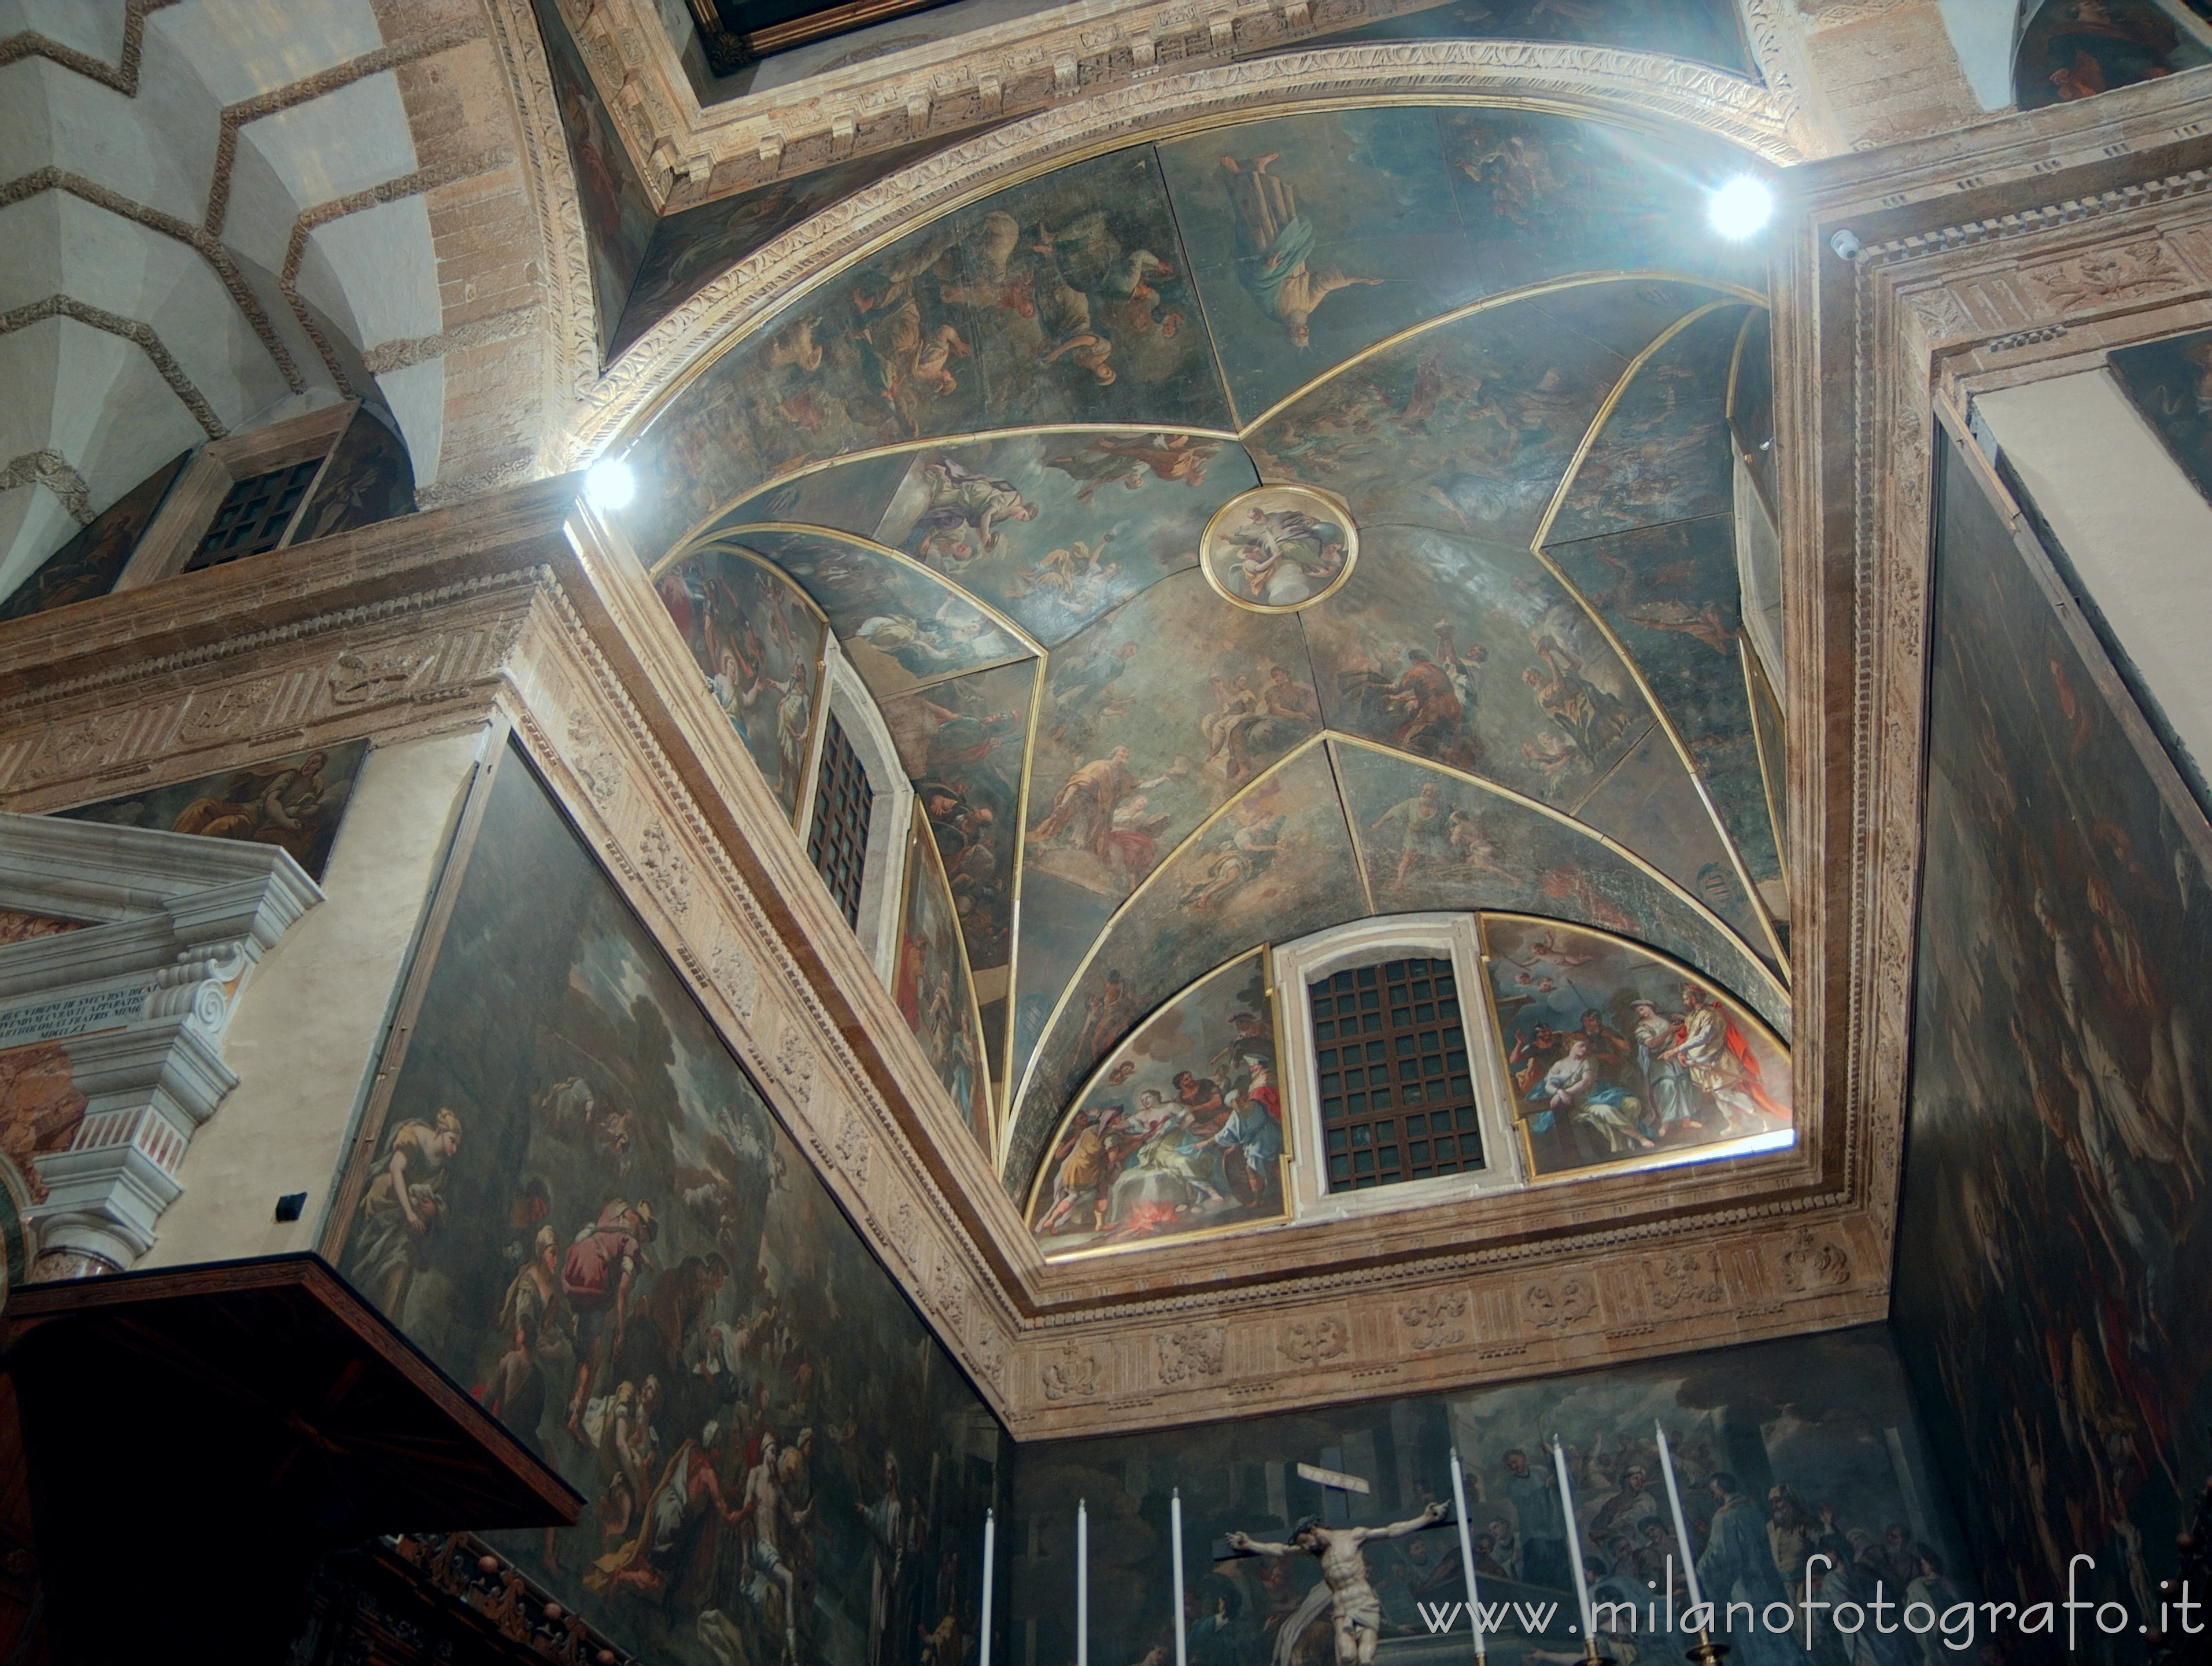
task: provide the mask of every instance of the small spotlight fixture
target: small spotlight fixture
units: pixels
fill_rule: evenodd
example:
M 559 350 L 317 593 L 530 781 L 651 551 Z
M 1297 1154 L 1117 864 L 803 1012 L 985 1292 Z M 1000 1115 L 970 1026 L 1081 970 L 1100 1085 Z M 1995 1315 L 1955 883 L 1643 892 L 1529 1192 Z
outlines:
M 1739 175 L 1715 191 L 1709 202 L 1709 221 L 1715 233 L 1731 241 L 1748 240 L 1764 230 L 1772 217 L 1776 207 L 1773 192 L 1764 181 L 1749 175 Z
M 586 473 L 584 486 L 586 498 L 593 508 L 603 511 L 620 510 L 629 503 L 635 493 L 635 477 L 629 464 L 620 459 L 605 459 L 592 465 Z

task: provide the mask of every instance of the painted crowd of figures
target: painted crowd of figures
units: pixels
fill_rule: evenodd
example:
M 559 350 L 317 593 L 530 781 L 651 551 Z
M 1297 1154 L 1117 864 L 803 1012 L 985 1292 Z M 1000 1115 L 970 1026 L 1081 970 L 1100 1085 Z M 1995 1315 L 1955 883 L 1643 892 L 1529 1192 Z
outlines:
M 516 755 L 502 759 L 389 1117 L 362 1180 L 339 1264 L 349 1279 L 590 1502 L 576 1528 L 501 1536 L 502 1547 L 627 1649 L 696 1666 L 792 1666 L 819 1657 L 831 1636 L 871 1666 L 956 1666 L 976 1625 L 970 1574 L 983 1505 L 974 1467 L 996 1462 L 992 1422 L 823 1190 L 645 933 L 599 874 Z
M 1284 1213 L 1285 1109 L 1276 1081 L 1276 1045 L 1262 955 L 1255 952 L 1209 976 L 1137 1031 L 1113 1055 L 1051 1152 L 1030 1213 L 1031 1231 L 1051 1250 L 1127 1243 L 1280 1218 Z M 1118 1013 L 1100 1013 L 1092 1023 L 1118 1023 Z

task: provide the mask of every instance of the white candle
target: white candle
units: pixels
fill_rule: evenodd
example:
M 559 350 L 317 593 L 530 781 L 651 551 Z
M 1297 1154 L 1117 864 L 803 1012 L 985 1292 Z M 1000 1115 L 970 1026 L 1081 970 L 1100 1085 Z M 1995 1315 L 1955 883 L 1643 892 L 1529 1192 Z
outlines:
M 1450 1452 L 1450 1470 L 1463 1574 L 1468 1599 L 1467 1606 L 1474 1632 L 1474 1655 L 1478 1663 L 1486 1658 L 1482 1640 L 1481 1620 L 1476 1572 L 1472 1548 L 1462 1468 L 1459 1453 L 1455 1446 Z
M 1187 1666 L 1187 1651 L 1183 1551 L 1182 1515 L 1178 1488 L 1172 1489 L 1170 1511 L 1173 1602 L 1175 1620 L 1176 1666 Z
M 994 1511 L 987 1510 L 983 1541 L 982 1590 L 979 1666 L 990 1666 L 991 1660 L 995 1523 Z
M 1691 1608 L 1694 1611 L 1702 1602 L 1697 1574 L 1695 1554 L 1688 1536 L 1686 1517 L 1667 1435 L 1662 1424 L 1656 1424 L 1657 1439 L 1663 1476 L 1684 1568 Z
M 1088 1666 L 1087 1508 L 1084 1500 L 1079 1500 L 1076 1535 L 1077 1581 L 1076 1599 L 1077 1666 Z
M 1553 1450 L 1577 1597 L 1585 1639 L 1594 1639 L 1594 1620 L 1569 1478 L 1567 1459 L 1563 1442 L 1556 1432 L 1553 1438 Z

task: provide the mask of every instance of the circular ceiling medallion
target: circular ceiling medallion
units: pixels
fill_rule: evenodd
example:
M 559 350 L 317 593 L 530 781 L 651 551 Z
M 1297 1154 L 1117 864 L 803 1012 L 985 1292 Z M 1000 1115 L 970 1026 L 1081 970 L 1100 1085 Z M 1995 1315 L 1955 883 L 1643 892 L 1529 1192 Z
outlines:
M 1204 531 L 1200 564 L 1212 587 L 1233 605 L 1259 613 L 1289 613 L 1313 605 L 1333 594 L 1349 578 L 1358 555 L 1358 538 L 1346 506 L 1331 495 L 1303 486 L 1264 485 L 1234 496 L 1214 514 Z

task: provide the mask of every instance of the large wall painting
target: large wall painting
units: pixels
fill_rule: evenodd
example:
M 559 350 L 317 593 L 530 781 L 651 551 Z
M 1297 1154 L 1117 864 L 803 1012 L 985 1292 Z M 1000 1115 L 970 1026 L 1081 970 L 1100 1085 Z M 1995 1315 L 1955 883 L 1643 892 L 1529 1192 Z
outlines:
M 2212 330 L 2112 350 L 2108 359 L 2136 404 L 2160 432 L 2172 455 L 2203 496 L 2212 501 Z
M 2212 1304 L 2203 1274 L 2212 1220 L 2206 1034 L 2212 1031 L 2212 831 L 2040 554 L 2018 544 L 1961 446 L 1949 446 L 1942 468 L 1932 611 L 1925 842 L 1895 1316 L 1906 1354 L 1966 1513 L 1988 1595 L 2025 1602 L 2066 1596 L 2069 1558 L 2090 1555 L 2081 1590 L 2149 1614 L 2212 1456 Z
M 1907 1602 L 1948 1610 L 1976 1596 L 1948 1502 L 1888 1332 L 1871 1326 L 1563 1377 L 1274 1416 L 1241 1415 L 1153 1432 L 1023 1447 L 1012 1525 L 1036 1550 L 1012 1594 L 1009 1630 L 1034 1636 L 1039 1661 L 1073 1658 L 1073 1515 L 1078 1498 L 1088 1504 L 1092 1659 L 1172 1659 L 1174 1583 L 1168 1530 L 1170 1492 L 1181 1496 L 1191 1666 L 1324 1666 L 1335 1658 L 1326 1594 L 1312 1555 L 1217 1557 L 1232 1531 L 1279 1543 L 1300 1519 L 1378 1529 L 1451 1501 L 1450 1452 L 1462 1455 L 1481 1599 L 1506 1610 L 1488 1655 L 1501 1666 L 1562 1666 L 1582 1658 L 1566 1535 L 1579 1538 L 1596 1601 L 1633 1605 L 1638 1625 L 1627 1635 L 1617 1608 L 1604 1652 L 1619 1662 L 1675 1659 L 1691 1641 L 1652 1638 L 1643 1604 L 1662 1602 L 1672 1556 L 1677 1620 L 1688 1606 L 1655 1442 L 1655 1423 L 1667 1429 L 1705 1592 L 1716 1602 L 1797 1602 L 1859 1603 L 1859 1630 L 1840 1629 L 1816 1606 L 1808 1650 L 1802 1610 L 1787 1634 L 1747 1633 L 1740 1607 L 1726 1641 L 1737 1658 L 1771 1666 L 1915 1666 L 1977 1657 L 1899 1625 Z M 1448 1523 L 1363 1547 L 1377 1609 L 1378 1661 L 1466 1662 L 1470 1627 L 1431 1638 L 1419 1605 L 1452 1606 L 1466 1598 L 1455 1532 Z M 1220 1334 L 1200 1325 L 1158 1332 L 1162 1376 L 1206 1359 Z M 1550 1439 L 1565 1437 L 1575 1505 L 1571 1524 L 1553 1478 Z M 1363 1495 L 1317 1485 L 1297 1473 L 1302 1463 L 1358 1476 L 1370 1489 Z M 1592 1298 L 1569 1280 L 1551 1312 L 1578 1316 Z M 1696 1256 L 1679 1275 L 1695 1291 L 1720 1273 Z M 1863 1622 L 1880 1581 L 1887 1633 Z
M 339 830 L 345 809 L 368 751 L 369 741 L 361 739 L 264 760 L 246 767 L 54 812 L 63 818 L 270 845 L 289 853 L 311 879 L 320 879 Z
M 1788 1050 L 1747 1009 L 1680 964 L 1626 939 L 1533 917 L 1485 915 L 1480 924 L 1493 1011 L 1514 1097 L 1515 1116 L 1533 1176 L 1540 1177 L 1697 1150 L 1700 1158 L 1776 1148 L 1795 1137 Z
M 1288 1147 L 1283 1103 L 1277 1083 L 1274 1006 L 1264 945 L 1210 974 L 1154 1012 L 1109 1055 L 1054 1135 L 1027 1207 L 1030 1231 L 1049 1258 L 1079 1250 L 1170 1241 L 1286 1219 L 1285 1172 Z
M 720 705 L 787 817 L 797 819 L 822 701 L 827 624 L 820 609 L 781 570 L 735 546 L 714 544 L 689 554 L 658 575 L 655 587 Z
M 402 1072 L 329 1253 L 348 1278 L 591 1502 L 575 1529 L 493 1535 L 567 1605 L 636 1655 L 696 1666 L 814 1659 L 854 1666 L 918 1666 L 949 1659 L 969 1613 L 1000 1438 L 996 1424 L 849 1225 L 640 923 L 595 866 L 517 752 L 497 769 Z
M 892 993 L 896 1004 L 966 1123 L 986 1153 L 994 1150 L 996 1142 L 982 1027 L 959 912 L 941 855 L 921 806 L 917 803 L 908 842 Z
M 624 305 L 658 222 L 654 207 L 605 108 L 555 0 L 535 0 L 535 9 L 565 131 L 592 269 L 599 342 L 603 358 L 611 360 Z

